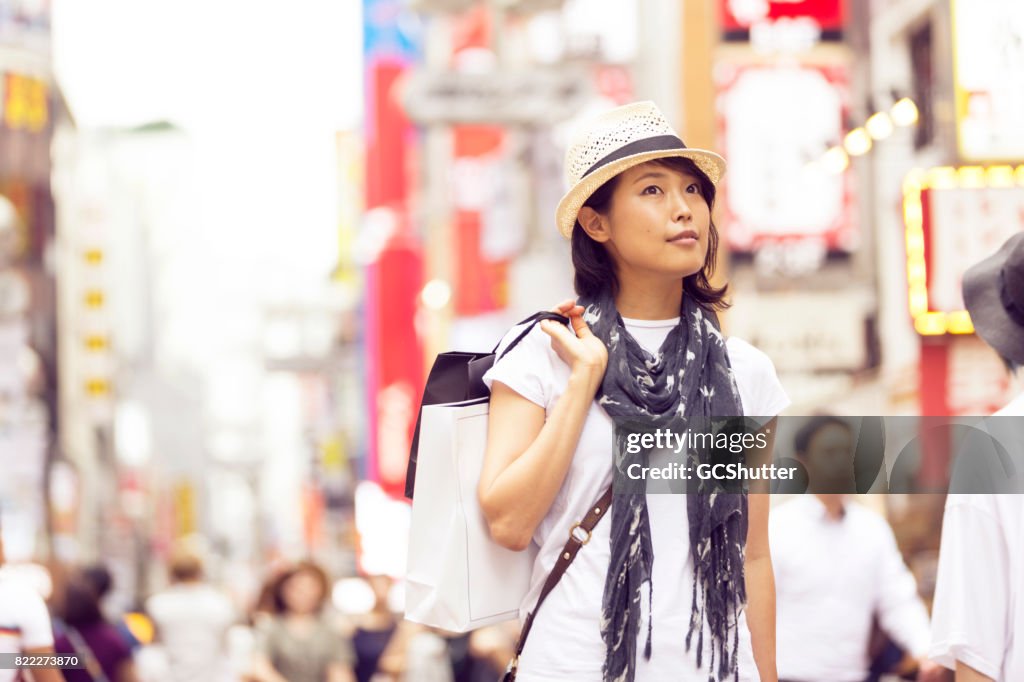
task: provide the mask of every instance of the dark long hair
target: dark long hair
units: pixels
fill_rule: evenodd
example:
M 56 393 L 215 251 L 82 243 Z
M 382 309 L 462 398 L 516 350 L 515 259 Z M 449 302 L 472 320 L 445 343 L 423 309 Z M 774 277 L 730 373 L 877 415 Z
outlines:
M 84 576 L 76 572 L 69 577 L 58 597 L 55 612 L 69 626 L 77 628 L 94 624 L 103 621 L 99 598 L 92 583 Z
M 574 271 L 574 287 L 578 296 L 592 299 L 609 286 L 614 296 L 618 292 L 619 283 L 613 260 L 604 245 L 593 240 L 584 230 L 577 219 L 572 233 L 571 250 Z M 708 250 L 701 270 L 682 279 L 683 290 L 706 310 L 722 310 L 730 306 L 725 299 L 728 285 L 716 288 L 711 285 L 710 280 L 714 272 L 718 247 L 719 235 L 712 220 L 709 229 Z M 655 159 L 651 163 L 694 176 L 701 185 L 701 193 L 711 210 L 714 206 L 716 188 L 706 175 L 692 160 L 681 157 Z M 621 174 L 612 178 L 596 190 L 583 204 L 600 213 L 606 213 Z

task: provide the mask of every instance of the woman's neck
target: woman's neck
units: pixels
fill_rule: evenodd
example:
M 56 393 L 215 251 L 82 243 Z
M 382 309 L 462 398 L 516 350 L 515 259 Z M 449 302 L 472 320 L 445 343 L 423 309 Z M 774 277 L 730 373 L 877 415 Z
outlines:
M 619 291 L 615 298 L 616 307 L 620 315 L 625 318 L 641 320 L 663 320 L 680 316 L 683 292 L 682 283 L 678 280 L 653 279 L 625 281 L 621 277 Z

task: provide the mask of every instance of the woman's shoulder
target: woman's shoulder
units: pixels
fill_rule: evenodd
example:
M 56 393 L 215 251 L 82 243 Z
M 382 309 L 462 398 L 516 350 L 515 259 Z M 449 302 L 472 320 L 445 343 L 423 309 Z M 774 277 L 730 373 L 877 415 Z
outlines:
M 726 342 L 730 362 L 737 373 L 741 371 L 749 371 L 757 374 L 770 373 L 773 377 L 776 373 L 774 364 L 770 357 L 764 352 L 742 338 L 734 336 L 728 336 Z
M 554 354 L 550 344 L 550 338 L 541 328 L 540 324 L 533 324 L 532 328 L 525 324 L 517 324 L 508 330 L 501 339 L 496 352 L 496 361 L 511 358 L 518 360 L 524 360 L 535 359 L 542 356 L 547 357 L 548 353 Z
M 741 338 L 732 336 L 727 338 L 726 344 L 733 373 L 747 414 L 768 417 L 776 415 L 790 405 L 790 400 L 778 378 L 774 364 L 767 354 Z
M 537 324 L 528 329 L 525 325 L 518 325 L 507 332 L 499 344 L 494 364 L 483 378 L 485 384 L 490 389 L 493 381 L 501 382 L 532 402 L 542 407 L 547 407 L 557 392 L 560 379 L 556 368 L 561 361 L 552 348 L 549 337 Z

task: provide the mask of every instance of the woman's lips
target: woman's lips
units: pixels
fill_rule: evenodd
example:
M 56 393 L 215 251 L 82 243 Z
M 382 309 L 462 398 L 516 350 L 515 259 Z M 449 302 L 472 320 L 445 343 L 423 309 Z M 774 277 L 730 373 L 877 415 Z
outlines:
M 699 234 L 695 231 L 691 230 L 686 230 L 674 236 L 667 240 L 670 243 L 682 245 L 691 245 L 697 243 Z

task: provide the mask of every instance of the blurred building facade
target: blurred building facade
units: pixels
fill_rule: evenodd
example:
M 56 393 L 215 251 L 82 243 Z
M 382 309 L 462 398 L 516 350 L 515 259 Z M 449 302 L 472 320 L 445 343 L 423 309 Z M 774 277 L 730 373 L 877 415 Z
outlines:
M 50 17 L 48 4 L 5 0 L 0 3 L 0 235 L 0 464 L 5 472 L 0 483 L 0 502 L 5 516 L 4 531 L 9 556 L 23 559 L 46 553 L 51 521 L 48 503 L 49 467 L 59 416 L 56 395 L 58 377 L 56 363 L 57 341 L 52 250 L 55 226 L 53 201 L 50 188 L 50 144 L 55 120 L 63 115 L 63 102 L 53 79 L 50 52 Z
M 572 294 L 570 248 L 552 226 L 569 128 L 598 110 L 637 99 L 655 99 L 690 146 L 718 150 L 730 163 L 714 216 L 722 237 L 720 279 L 729 281 L 734 304 L 723 323 L 770 355 L 794 403 L 791 412 L 962 414 L 987 411 L 1001 402 L 1006 380 L 996 358 L 974 338 L 957 293 L 961 270 L 1021 226 L 1024 149 L 1014 122 L 1020 119 L 1021 10 L 1007 0 L 967 13 L 965 0 L 627 1 L 539 0 L 494 3 L 465 0 L 361 0 L 363 82 L 331 85 L 363 99 L 363 124 L 323 141 L 336 163 L 337 230 L 311 237 L 288 215 L 271 235 L 249 229 L 260 197 L 243 206 L 218 197 L 224 168 L 194 131 L 161 122 L 128 130 L 80 130 L 68 119 L 53 139 L 56 218 L 49 192 L 51 136 L 62 106 L 48 69 L 46 13 L 25 9 L 43 4 L 0 0 L 0 70 L 3 74 L 0 174 L 0 259 L 0 380 L 2 384 L 0 455 L 16 475 L 0 480 L 0 498 L 18 510 L 27 555 L 47 530 L 61 559 L 112 558 L 131 592 L 155 585 L 154 569 L 175 541 L 200 536 L 223 570 L 311 553 L 335 571 L 402 572 L 400 547 L 409 511 L 400 494 L 425 371 L 443 349 L 489 349 L 513 322 Z M 328 250 L 334 273 L 316 272 Z M 48 449 L 47 433 L 59 432 L 59 448 Z

